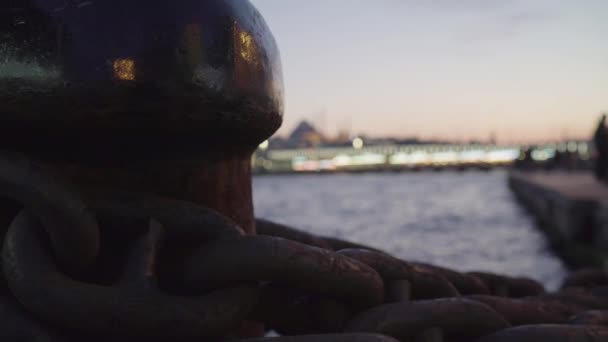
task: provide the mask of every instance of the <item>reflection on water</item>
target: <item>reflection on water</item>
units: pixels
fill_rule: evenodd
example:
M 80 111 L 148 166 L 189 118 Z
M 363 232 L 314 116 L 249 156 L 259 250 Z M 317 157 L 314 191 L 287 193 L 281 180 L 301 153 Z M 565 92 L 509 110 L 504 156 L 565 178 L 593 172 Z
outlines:
M 502 171 L 488 172 L 474 172 L 408 173 L 398 174 L 259 176 L 254 178 L 254 200 L 257 216 L 296 226 L 314 233 L 340 237 L 378 247 L 404 259 L 429 262 L 465 271 L 474 270 L 489 271 L 512 275 L 528 276 L 541 281 L 552 290 L 558 285 L 566 272 L 561 262 L 549 252 L 546 240 L 535 228 L 532 220 L 516 203 L 506 184 L 506 173 Z

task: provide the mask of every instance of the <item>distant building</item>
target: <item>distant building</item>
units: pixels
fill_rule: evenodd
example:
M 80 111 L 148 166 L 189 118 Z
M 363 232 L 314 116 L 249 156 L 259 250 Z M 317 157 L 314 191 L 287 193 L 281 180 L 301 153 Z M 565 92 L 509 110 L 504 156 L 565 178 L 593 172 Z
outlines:
M 429 140 L 421 140 L 415 137 L 403 138 L 379 137 L 370 137 L 363 134 L 355 136 L 350 135 L 348 131 L 341 131 L 334 137 L 327 137 L 317 130 L 315 126 L 308 121 L 304 120 L 298 124 L 288 137 L 275 136 L 269 140 L 268 149 L 273 150 L 324 147 L 352 147 L 354 137 L 362 138 L 366 146 L 393 145 L 419 145 L 442 144 L 450 144 L 450 142 L 433 139 Z
M 302 121 L 292 132 L 286 140 L 287 147 L 294 148 L 306 148 L 319 146 L 325 142 L 324 136 L 311 124 L 306 121 Z

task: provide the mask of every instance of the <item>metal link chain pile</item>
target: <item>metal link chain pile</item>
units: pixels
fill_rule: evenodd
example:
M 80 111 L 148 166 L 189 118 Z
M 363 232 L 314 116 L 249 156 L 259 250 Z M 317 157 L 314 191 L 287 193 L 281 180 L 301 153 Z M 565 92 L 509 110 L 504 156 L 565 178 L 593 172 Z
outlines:
M 23 206 L 11 219 L 2 248 L 3 281 L 0 305 L 0 340 L 41 342 L 78 341 L 321 341 L 387 342 L 392 341 L 608 341 L 608 273 L 601 270 L 584 270 L 570 276 L 560 291 L 548 294 L 537 281 L 479 272 L 463 273 L 431 265 L 404 261 L 376 249 L 336 239 L 316 236 L 264 220 L 256 220 L 258 236 L 246 236 L 238 226 L 214 211 L 186 202 L 127 192 L 89 189 L 76 191 L 68 183 L 22 157 L 0 155 L 0 195 Z M 261 326 L 288 337 L 245 339 L 246 330 Z

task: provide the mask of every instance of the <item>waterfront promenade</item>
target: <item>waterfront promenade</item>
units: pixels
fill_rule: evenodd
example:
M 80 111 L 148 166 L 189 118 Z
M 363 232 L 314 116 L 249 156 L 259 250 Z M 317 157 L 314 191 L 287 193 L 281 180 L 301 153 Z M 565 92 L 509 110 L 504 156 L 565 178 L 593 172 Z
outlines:
M 581 201 L 608 202 L 608 186 L 594 178 L 591 172 L 578 171 L 576 172 L 541 172 L 519 173 L 513 174 L 513 177 L 517 177 L 524 180 L 534 186 L 544 188 L 548 191 L 553 191 L 558 193 L 562 196 L 575 200 Z
M 562 256 L 565 262 L 574 267 L 597 266 L 605 266 L 608 259 L 605 251 L 608 246 L 608 185 L 596 180 L 590 172 L 581 171 L 571 172 L 560 171 L 546 172 L 527 172 L 515 171 L 510 174 L 509 183 L 512 189 L 520 201 L 537 219 L 540 227 L 548 236 L 556 252 Z

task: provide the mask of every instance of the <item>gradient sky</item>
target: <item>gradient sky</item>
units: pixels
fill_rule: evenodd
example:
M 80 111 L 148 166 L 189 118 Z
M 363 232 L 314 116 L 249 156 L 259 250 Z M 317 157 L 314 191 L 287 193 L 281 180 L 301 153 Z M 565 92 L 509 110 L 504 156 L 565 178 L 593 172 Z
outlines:
M 279 134 L 286 135 L 301 119 L 308 119 L 330 134 L 343 130 L 377 136 L 465 139 L 488 139 L 493 131 L 501 142 L 526 141 L 590 136 L 601 113 L 608 110 L 608 0 L 252 0 L 264 16 L 275 35 L 282 53 L 287 95 L 285 121 Z

